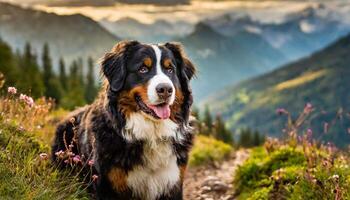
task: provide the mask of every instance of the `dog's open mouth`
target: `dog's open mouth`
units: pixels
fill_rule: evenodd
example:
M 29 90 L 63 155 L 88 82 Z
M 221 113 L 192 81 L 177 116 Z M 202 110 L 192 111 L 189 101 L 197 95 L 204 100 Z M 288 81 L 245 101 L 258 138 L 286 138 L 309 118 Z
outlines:
M 155 105 L 147 105 L 147 104 L 143 102 L 141 97 L 137 95 L 136 97 L 135 95 L 135 99 L 138 105 L 143 112 L 157 119 L 168 119 L 170 116 L 170 107 L 168 103 L 163 103 Z

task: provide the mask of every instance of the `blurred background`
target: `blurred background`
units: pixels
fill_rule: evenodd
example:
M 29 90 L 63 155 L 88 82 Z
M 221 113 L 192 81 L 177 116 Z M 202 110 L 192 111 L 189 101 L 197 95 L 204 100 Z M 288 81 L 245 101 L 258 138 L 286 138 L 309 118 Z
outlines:
M 248 0 L 235 1 L 215 0 L 72 0 L 1 0 L 0 5 L 0 70 L 4 76 L 6 86 L 14 86 L 36 98 L 43 96 L 54 98 L 57 106 L 68 110 L 92 102 L 97 93 L 99 85 L 99 70 L 97 60 L 116 43 L 124 39 L 134 39 L 149 43 L 159 43 L 169 41 L 177 41 L 183 44 L 189 57 L 193 60 L 199 70 L 198 77 L 193 82 L 193 90 L 195 97 L 195 113 L 206 122 L 205 129 L 210 129 L 217 117 L 224 125 L 235 140 L 243 131 L 256 132 L 262 136 L 281 137 L 287 118 L 283 119 L 275 112 L 278 108 L 293 112 L 292 117 L 296 117 L 308 102 L 312 104 L 315 112 L 306 125 L 317 131 L 316 138 L 326 142 L 333 142 L 342 147 L 346 147 L 350 142 L 349 104 L 350 74 L 350 2 L 346 0 L 281 1 L 275 0 L 252 1 Z

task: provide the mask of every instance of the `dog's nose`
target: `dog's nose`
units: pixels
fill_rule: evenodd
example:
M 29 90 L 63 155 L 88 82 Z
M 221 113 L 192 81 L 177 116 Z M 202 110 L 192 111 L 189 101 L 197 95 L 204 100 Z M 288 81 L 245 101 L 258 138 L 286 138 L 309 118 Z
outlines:
M 160 99 L 165 100 L 166 100 L 172 95 L 173 89 L 171 85 L 167 83 L 161 83 L 156 86 L 156 91 Z

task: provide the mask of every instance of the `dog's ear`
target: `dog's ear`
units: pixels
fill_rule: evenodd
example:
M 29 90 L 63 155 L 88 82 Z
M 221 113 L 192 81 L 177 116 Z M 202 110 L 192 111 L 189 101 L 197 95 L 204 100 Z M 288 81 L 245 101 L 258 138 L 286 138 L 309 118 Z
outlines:
M 170 43 L 166 43 L 164 46 L 170 50 L 173 54 L 175 58 L 176 62 L 176 66 L 179 68 L 178 72 L 178 76 L 180 81 L 181 89 L 184 96 L 184 98 L 183 102 L 181 106 L 182 107 L 182 111 L 181 116 L 185 123 L 187 123 L 189 118 L 190 110 L 191 104 L 192 106 L 193 100 L 192 91 L 190 87 L 189 82 L 195 75 L 196 71 L 196 69 L 192 62 L 187 58 L 183 50 L 183 48 L 181 44 L 172 42 Z
M 106 53 L 102 59 L 101 64 L 101 70 L 103 74 L 107 79 L 109 83 L 110 89 L 112 92 L 116 92 L 120 91 L 123 87 L 126 76 L 126 64 L 130 48 L 139 44 L 141 44 L 139 42 L 135 41 L 121 41 L 113 47 L 111 51 L 108 53 Z
M 179 43 L 173 42 L 169 42 L 165 44 L 165 47 L 172 51 L 173 54 L 175 58 L 178 67 L 179 66 L 180 66 L 182 75 L 186 76 L 185 78 L 190 81 L 195 74 L 196 72 L 196 69 L 193 63 L 188 59 L 183 50 L 183 48 L 181 44 Z

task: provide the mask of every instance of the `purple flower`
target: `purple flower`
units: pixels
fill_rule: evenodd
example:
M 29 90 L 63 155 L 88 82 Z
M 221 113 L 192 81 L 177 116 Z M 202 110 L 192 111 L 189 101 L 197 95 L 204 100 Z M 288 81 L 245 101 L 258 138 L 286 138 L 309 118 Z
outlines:
M 12 94 L 16 94 L 17 93 L 17 89 L 14 87 L 8 87 L 8 93 Z

